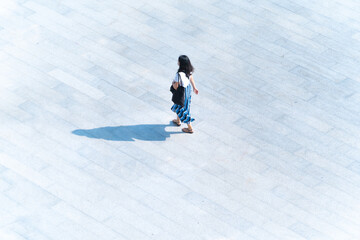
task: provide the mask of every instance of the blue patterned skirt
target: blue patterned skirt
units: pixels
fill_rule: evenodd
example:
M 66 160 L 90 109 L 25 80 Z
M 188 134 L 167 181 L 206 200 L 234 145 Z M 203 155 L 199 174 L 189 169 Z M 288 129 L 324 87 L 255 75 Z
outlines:
M 191 92 L 192 88 L 190 84 L 186 87 L 185 92 L 185 102 L 183 107 L 180 105 L 174 104 L 171 108 L 172 111 L 175 112 L 181 121 L 182 122 L 187 124 L 195 120 L 195 119 L 191 117 L 190 111 L 191 97 Z

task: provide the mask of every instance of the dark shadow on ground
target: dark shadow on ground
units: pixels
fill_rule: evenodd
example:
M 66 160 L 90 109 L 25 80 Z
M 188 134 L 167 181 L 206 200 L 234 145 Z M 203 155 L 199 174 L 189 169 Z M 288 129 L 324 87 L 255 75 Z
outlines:
M 171 124 L 142 124 L 140 125 L 131 125 L 123 126 L 103 127 L 91 129 L 78 129 L 71 132 L 74 134 L 80 136 L 85 136 L 89 138 L 94 138 L 107 140 L 114 141 L 133 141 L 136 139 L 146 141 L 164 141 L 169 138 L 171 134 L 178 134 L 182 132 L 168 132 L 164 129 L 169 126 L 174 126 Z

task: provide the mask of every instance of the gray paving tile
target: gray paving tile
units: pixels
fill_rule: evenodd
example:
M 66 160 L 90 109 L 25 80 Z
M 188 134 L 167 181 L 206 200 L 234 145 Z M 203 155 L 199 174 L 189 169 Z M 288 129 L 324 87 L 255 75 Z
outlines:
M 195 193 L 191 193 L 187 195 L 184 198 L 193 204 L 208 212 L 213 215 L 214 215 L 223 221 L 241 230 L 243 230 L 251 227 L 251 223 L 234 214 L 229 213 L 228 210 L 216 205 L 200 195 Z
M 349 165 L 348 168 L 352 171 L 356 172 L 354 173 L 359 173 L 360 171 L 360 163 L 357 161 L 355 161 Z
M 295 232 L 307 239 L 314 239 L 329 238 L 329 236 L 324 235 L 317 231 L 312 228 L 311 227 L 299 222 L 295 224 L 288 228 Z

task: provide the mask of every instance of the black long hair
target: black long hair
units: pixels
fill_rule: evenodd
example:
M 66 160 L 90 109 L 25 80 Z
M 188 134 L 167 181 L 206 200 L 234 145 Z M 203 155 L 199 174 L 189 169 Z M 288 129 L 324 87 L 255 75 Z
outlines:
M 179 63 L 179 67 L 178 72 L 184 72 L 188 78 L 189 78 L 192 73 L 193 73 L 194 69 L 194 68 L 191 63 L 190 59 L 185 55 L 180 55 L 178 59 Z

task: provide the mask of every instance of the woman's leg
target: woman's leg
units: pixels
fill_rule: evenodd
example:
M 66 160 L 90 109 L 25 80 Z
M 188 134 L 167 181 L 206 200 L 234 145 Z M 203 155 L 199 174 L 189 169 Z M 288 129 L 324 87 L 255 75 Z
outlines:
M 177 115 L 177 119 L 174 119 L 173 122 L 174 123 L 179 126 L 181 125 L 181 122 L 179 117 Z

